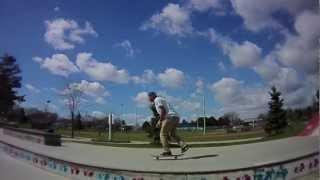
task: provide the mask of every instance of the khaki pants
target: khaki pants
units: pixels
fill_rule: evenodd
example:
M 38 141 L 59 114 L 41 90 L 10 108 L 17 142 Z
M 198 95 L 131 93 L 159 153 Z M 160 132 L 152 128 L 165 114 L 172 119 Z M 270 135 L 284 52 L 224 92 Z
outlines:
M 167 119 L 161 122 L 160 138 L 163 148 L 165 152 L 170 152 L 169 141 L 169 139 L 174 141 L 177 142 L 180 147 L 183 147 L 185 144 L 177 134 L 176 131 L 176 129 L 179 124 L 179 117 L 167 117 Z

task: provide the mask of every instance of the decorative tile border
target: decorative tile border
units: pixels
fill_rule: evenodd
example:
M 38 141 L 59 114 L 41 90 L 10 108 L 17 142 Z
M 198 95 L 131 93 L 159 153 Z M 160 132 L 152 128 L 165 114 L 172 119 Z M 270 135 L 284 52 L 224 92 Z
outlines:
M 61 144 L 61 136 L 56 134 L 49 133 L 36 131 L 20 129 L 18 128 L 5 127 L 2 131 L 4 135 L 5 135 L 32 142 L 46 145 L 55 146 L 60 146 Z
M 264 166 L 248 168 L 241 170 L 222 171 L 199 173 L 194 172 L 189 174 L 183 173 L 176 173 L 172 174 L 164 173 L 140 172 L 135 171 L 107 169 L 102 167 L 95 167 L 87 165 L 72 163 L 38 154 L 4 143 L 0 143 L 0 150 L 3 150 L 7 154 L 14 158 L 25 162 L 47 171 L 78 180 L 288 180 L 302 177 L 314 172 L 317 172 L 319 167 L 319 154 L 315 153 L 301 158 L 281 163 L 265 165 Z
M 43 144 L 44 144 L 44 137 L 34 135 L 18 132 L 8 129 L 3 128 L 5 129 L 3 129 L 3 134 L 6 135 L 20 139 L 36 143 Z

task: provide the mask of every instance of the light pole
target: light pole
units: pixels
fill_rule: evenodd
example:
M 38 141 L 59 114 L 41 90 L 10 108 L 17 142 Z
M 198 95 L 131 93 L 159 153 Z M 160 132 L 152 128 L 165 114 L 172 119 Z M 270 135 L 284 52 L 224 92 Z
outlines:
M 109 113 L 108 120 L 108 126 L 109 124 L 108 133 L 108 139 L 111 143 L 112 139 L 112 120 L 113 116 L 112 113 Z
M 138 128 L 138 124 L 137 115 L 137 107 L 135 107 L 135 116 L 136 128 Z
M 199 120 L 198 122 L 199 118 L 197 118 L 196 121 L 196 129 L 198 132 L 199 128 Z M 201 115 L 199 114 L 198 114 L 199 116 Z
M 124 120 L 124 104 L 121 104 L 121 113 L 120 118 L 121 130 L 121 134 L 123 131 L 123 123 L 122 123 Z
M 203 133 L 205 136 L 206 132 L 206 119 L 205 104 L 205 95 L 203 95 L 203 124 L 204 122 L 203 126 L 204 130 L 203 128 Z

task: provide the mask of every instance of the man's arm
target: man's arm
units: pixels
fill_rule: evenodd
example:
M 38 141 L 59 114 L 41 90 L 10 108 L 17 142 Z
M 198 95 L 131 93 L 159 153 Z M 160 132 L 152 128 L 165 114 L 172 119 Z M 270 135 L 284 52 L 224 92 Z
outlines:
M 157 111 L 154 103 L 152 103 L 152 105 L 151 103 L 149 107 L 152 112 L 154 117 L 158 119 L 159 119 L 159 115 Z
M 166 119 L 166 113 L 167 115 L 166 109 L 162 106 L 160 106 L 160 121 L 162 121 Z

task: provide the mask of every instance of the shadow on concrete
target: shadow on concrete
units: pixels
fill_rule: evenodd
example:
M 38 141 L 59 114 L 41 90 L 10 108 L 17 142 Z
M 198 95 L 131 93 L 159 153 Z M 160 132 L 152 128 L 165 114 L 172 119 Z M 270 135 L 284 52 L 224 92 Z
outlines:
M 208 154 L 210 155 L 206 155 L 192 156 L 183 156 L 179 157 L 176 159 L 169 157 L 170 158 L 165 158 L 161 159 L 161 158 L 157 160 L 163 161 L 170 160 L 193 160 L 198 159 L 211 158 L 219 156 L 218 154 Z

